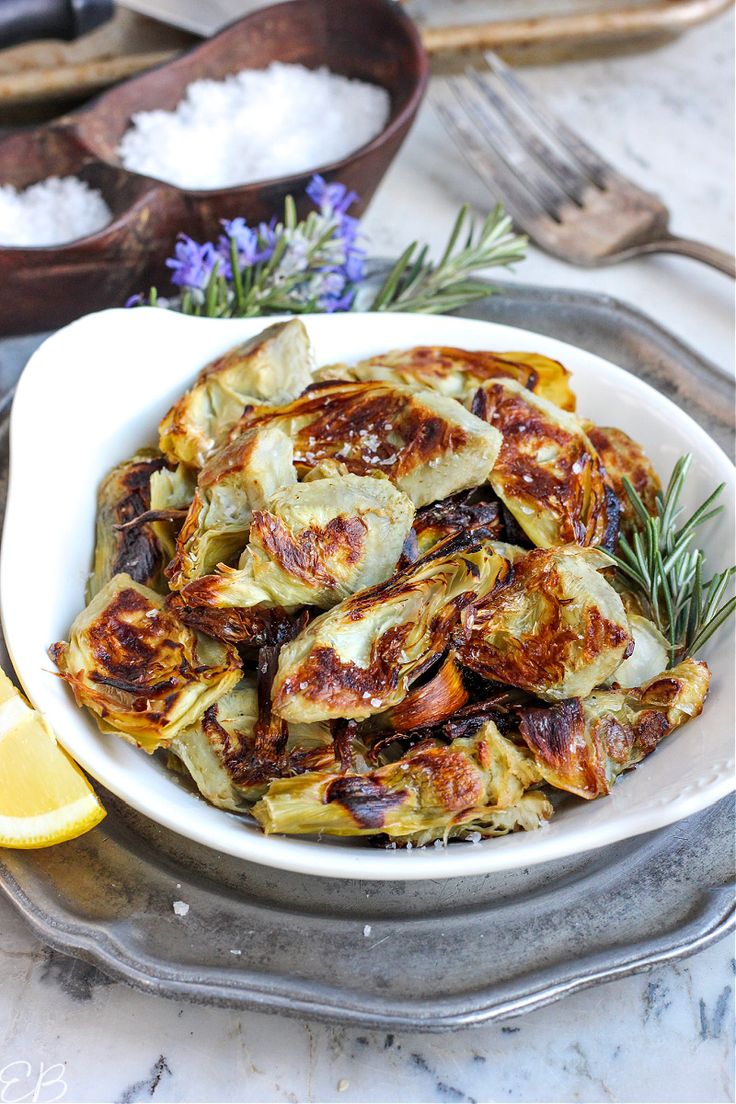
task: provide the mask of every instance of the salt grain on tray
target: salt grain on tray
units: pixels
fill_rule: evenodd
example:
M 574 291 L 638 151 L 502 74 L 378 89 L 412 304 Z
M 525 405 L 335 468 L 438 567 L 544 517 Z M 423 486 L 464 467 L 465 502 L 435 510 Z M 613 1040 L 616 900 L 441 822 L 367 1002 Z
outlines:
M 9 185 L 0 185 L 0 246 L 52 246 L 70 242 L 97 232 L 112 221 L 112 214 L 100 192 L 90 187 L 85 181 L 73 176 L 63 178 L 52 177 L 34 184 L 21 191 Z
M 201 80 L 189 85 L 183 98 L 174 111 L 156 110 L 134 114 L 131 127 L 123 136 L 118 152 L 124 167 L 191 190 L 220 188 L 309 171 L 344 157 L 371 140 L 384 129 L 390 110 L 390 97 L 384 88 L 334 74 L 325 67 L 312 71 L 303 66 L 274 62 L 266 70 L 244 70 L 221 81 Z

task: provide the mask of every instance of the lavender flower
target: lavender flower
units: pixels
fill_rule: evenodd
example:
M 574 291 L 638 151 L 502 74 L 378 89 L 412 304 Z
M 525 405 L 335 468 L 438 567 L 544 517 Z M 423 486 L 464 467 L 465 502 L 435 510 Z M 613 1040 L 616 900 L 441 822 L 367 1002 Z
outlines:
M 166 266 L 173 270 L 172 281 L 177 286 L 200 290 L 205 290 L 215 270 L 219 270 L 223 260 L 213 243 L 199 244 L 185 234 L 180 234 L 175 247 L 175 257 L 166 260 Z
M 363 277 L 364 252 L 357 245 L 360 230 L 359 221 L 346 213 L 358 196 L 339 183 L 326 183 L 322 177 L 315 175 L 306 190 L 318 209 L 300 223 L 296 219 L 293 203 L 288 200 L 284 222 L 271 221 L 250 227 L 243 218 L 222 221 L 223 232 L 216 243 L 199 243 L 182 234 L 176 244 L 175 256 L 166 262 L 173 272 L 172 280 L 183 292 L 183 309 L 201 310 L 206 298 L 208 311 L 245 315 L 277 310 L 332 312 L 350 310 L 354 302 L 357 285 Z
M 222 225 L 225 232 L 219 239 L 218 250 L 225 263 L 222 272 L 227 278 L 231 278 L 231 242 L 235 244 L 238 258 L 241 269 L 260 263 L 269 259 L 273 252 L 274 244 L 273 228 L 267 224 L 263 224 L 257 229 L 248 226 L 244 218 L 240 217 L 231 220 L 223 220 Z
M 324 215 L 332 214 L 345 215 L 347 211 L 359 197 L 354 191 L 348 191 L 345 185 L 338 182 L 327 183 L 321 175 L 315 173 L 306 189 L 307 194 Z M 357 219 L 352 221 L 357 223 Z
M 353 305 L 358 285 L 364 277 L 364 262 L 365 252 L 356 245 L 359 236 L 360 226 L 359 220 L 347 214 L 348 209 L 358 200 L 357 194 L 338 182 L 327 183 L 322 176 L 315 174 L 306 189 L 308 195 L 319 209 L 321 216 L 325 219 L 334 219 L 336 224 L 334 240 L 339 246 L 339 254 L 334 257 L 332 266 L 326 270 L 328 275 L 318 300 L 318 309 L 329 312 L 350 310 Z

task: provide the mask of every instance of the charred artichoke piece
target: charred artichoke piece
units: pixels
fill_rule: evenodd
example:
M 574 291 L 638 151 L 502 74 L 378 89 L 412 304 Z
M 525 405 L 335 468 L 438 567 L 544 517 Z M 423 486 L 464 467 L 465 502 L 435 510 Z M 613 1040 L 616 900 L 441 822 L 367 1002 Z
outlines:
M 202 466 L 212 451 L 225 441 L 228 433 L 242 415 L 245 405 L 253 403 L 285 403 L 296 397 L 311 381 L 311 357 L 308 335 L 301 321 L 294 319 L 271 326 L 253 338 L 227 352 L 204 368 L 192 388 L 177 401 L 161 422 L 159 428 L 161 450 L 173 464 L 179 461 L 198 468 Z
M 237 428 L 238 433 L 264 425 L 279 426 L 293 441 L 294 461 L 302 474 L 326 460 L 338 460 L 354 475 L 384 474 L 419 507 L 485 482 L 501 446 L 498 431 L 470 413 L 457 402 L 436 393 L 387 382 L 314 384 L 296 401 L 275 410 L 260 406 L 246 412 Z
M 254 648 L 270 645 L 279 645 L 294 638 L 306 625 L 309 613 L 290 614 L 282 608 L 259 606 L 250 608 L 234 607 L 222 607 L 188 604 L 182 593 L 175 593 L 168 596 L 167 605 L 177 617 L 191 628 L 228 643 Z M 206 575 L 205 579 L 214 578 Z
M 172 590 L 179 590 L 191 580 L 207 574 L 220 562 L 229 560 L 241 552 L 247 540 L 254 509 L 262 509 L 271 495 L 279 488 L 296 481 L 291 441 L 276 425 L 253 429 L 216 452 L 201 471 L 192 503 L 177 540 L 175 557 L 165 571 Z
M 457 534 L 482 529 L 485 537 L 500 537 L 502 526 L 498 500 L 489 501 L 476 491 L 462 493 L 424 507 L 417 512 L 404 552 L 402 566 L 412 563 L 448 538 Z
M 190 508 L 196 489 L 196 472 L 180 462 L 174 469 L 163 468 L 152 475 L 150 485 L 150 503 L 151 525 L 166 553 L 167 563 L 174 557 L 176 549 L 176 536 Z
M 393 573 L 412 523 L 414 509 L 411 500 L 386 479 L 346 475 L 321 479 L 282 488 L 270 496 L 266 510 L 255 510 L 248 540 L 238 569 L 220 568 L 219 573 L 194 580 L 182 590 L 182 600 L 189 606 L 223 609 L 278 606 L 290 612 L 306 606 L 329 608 L 356 591 L 383 581 Z
M 676 728 L 700 714 L 709 687 L 710 673 L 706 664 L 689 658 L 637 688 L 598 691 L 584 699 L 573 698 L 545 709 L 521 709 L 520 734 L 533 754 L 546 783 L 589 800 L 610 792 L 618 776 L 654 751 L 660 741 Z
M 272 761 L 265 760 L 258 752 L 256 731 L 259 713 L 257 693 L 252 685 L 244 682 L 208 708 L 200 720 L 177 735 L 169 749 L 180 760 L 203 797 L 217 807 L 236 812 L 246 811 L 262 795 L 273 778 L 287 777 L 308 771 L 338 772 L 339 767 L 335 754 L 332 736 L 327 725 L 289 725 L 286 744 L 280 755 Z
M 627 611 L 627 617 L 634 644 L 633 651 L 605 682 L 624 688 L 636 687 L 653 678 L 667 667 L 669 656 L 669 643 L 652 621 L 640 614 Z
M 570 547 L 555 549 L 534 549 L 524 554 L 505 545 L 493 545 L 497 552 L 513 561 L 512 569 L 499 584 L 467 612 L 467 633 L 458 645 L 459 661 L 486 679 L 517 687 L 550 701 L 587 695 L 618 669 L 634 645 L 621 598 L 599 571 L 611 565 L 608 557 L 598 550 Z
M 449 653 L 441 662 L 438 669 L 423 681 L 412 687 L 405 698 L 382 717 L 376 718 L 376 723 L 387 725 L 398 733 L 436 725 L 450 717 L 467 704 L 469 696 L 462 671 L 453 653 Z
M 127 574 L 116 575 L 98 594 L 72 625 L 69 642 L 54 643 L 48 651 L 78 702 L 92 710 L 102 731 L 117 733 L 148 752 L 167 745 L 183 729 L 195 723 L 215 701 L 232 689 L 240 679 L 240 660 L 234 648 L 194 633 L 165 608 L 163 596 L 133 581 Z
M 168 558 L 160 541 L 149 525 L 129 525 L 150 511 L 152 480 L 166 468 L 166 462 L 162 456 L 150 450 L 142 450 L 131 459 L 116 466 L 105 478 L 99 487 L 97 499 L 96 538 L 93 566 L 86 588 L 86 599 L 88 603 L 117 573 L 127 573 L 138 582 L 159 589 L 163 582 L 163 570 Z
M 235 812 L 247 810 L 255 796 L 249 787 L 237 787 L 234 782 L 234 770 L 229 769 L 251 741 L 258 713 L 257 693 L 254 687 L 243 682 L 208 708 L 197 723 L 184 729 L 171 742 L 170 751 L 181 763 L 203 797 L 217 807 Z
M 535 353 L 471 351 L 453 347 L 421 346 L 403 350 L 393 350 L 350 366 L 338 364 L 325 367 L 315 373 L 315 379 L 370 380 L 384 380 L 430 389 L 463 402 L 472 396 L 478 387 L 490 380 L 509 378 L 564 409 L 575 411 L 575 397 L 569 386 L 569 372 L 559 362 Z
M 339 836 L 363 836 L 384 834 L 397 841 L 426 843 L 434 840 L 466 835 L 470 831 L 493 835 L 521 826 L 537 826 L 553 812 L 550 803 L 540 794 L 524 814 L 519 807 L 528 788 L 542 779 L 532 755 L 502 736 L 491 721 L 474 738 L 458 739 L 447 745 L 428 740 L 416 746 L 400 760 L 364 774 L 344 773 L 336 776 L 318 772 L 272 782 L 263 798 L 254 807 L 252 812 L 266 833 L 304 834 L 317 833 Z
M 526 390 L 513 380 L 489 383 L 479 389 L 472 402 L 474 412 L 497 428 L 503 437 L 500 452 L 490 476 L 490 484 L 534 545 L 544 548 L 566 544 L 613 548 L 617 540 L 620 510 L 619 501 L 594 447 L 575 416 L 565 412 Z
M 503 558 L 479 549 L 471 534 L 450 539 L 415 564 L 381 584 L 362 590 L 312 621 L 302 633 L 282 649 L 273 695 L 274 711 L 287 720 L 313 721 L 334 718 L 362 719 L 395 706 L 405 697 L 412 681 L 445 652 L 463 608 L 493 586 L 499 574 L 509 567 Z
M 599 427 L 586 420 L 583 427 L 604 466 L 621 505 L 621 529 L 629 535 L 637 526 L 637 515 L 624 487 L 623 478 L 628 478 L 641 498 L 646 508 L 652 515 L 656 515 L 656 499 L 661 490 L 661 482 L 651 462 L 640 445 L 620 429 L 609 427 Z

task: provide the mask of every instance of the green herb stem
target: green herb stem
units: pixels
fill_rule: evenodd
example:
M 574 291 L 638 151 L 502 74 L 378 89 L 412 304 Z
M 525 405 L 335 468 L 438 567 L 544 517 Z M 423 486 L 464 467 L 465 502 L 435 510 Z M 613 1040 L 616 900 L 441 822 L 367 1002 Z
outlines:
M 682 456 L 675 466 L 665 491 L 657 496 L 656 512 L 650 514 L 631 482 L 624 478 L 624 486 L 640 524 L 629 540 L 622 534 L 617 554 L 612 557 L 626 582 L 642 601 L 652 619 L 668 641 L 671 665 L 684 655 L 692 654 L 702 647 L 736 610 L 736 597 L 721 603 L 729 584 L 736 574 L 735 566 L 713 576 L 707 583 L 703 581 L 705 558 L 702 551 L 691 547 L 698 529 L 722 512 L 723 507 L 715 504 L 724 489 L 724 483 L 716 488 L 679 528 L 677 523 L 683 511 L 681 498 L 692 463 L 692 455 Z

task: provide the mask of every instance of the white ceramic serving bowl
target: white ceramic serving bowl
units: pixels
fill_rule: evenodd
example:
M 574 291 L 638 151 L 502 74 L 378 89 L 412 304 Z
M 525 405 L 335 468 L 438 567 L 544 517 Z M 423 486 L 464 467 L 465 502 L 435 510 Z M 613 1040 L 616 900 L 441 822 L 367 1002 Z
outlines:
M 155 445 L 157 422 L 206 362 L 264 327 L 263 320 L 214 320 L 185 317 L 159 309 L 109 310 L 82 318 L 49 338 L 33 355 L 18 385 L 11 422 L 11 473 L 0 576 L 3 627 L 11 659 L 30 700 L 46 715 L 63 745 L 94 778 L 143 814 L 177 832 L 225 853 L 275 867 L 332 877 L 403 880 L 477 874 L 526 866 L 595 848 L 669 824 L 716 802 L 733 788 L 733 636 L 727 627 L 702 653 L 713 669 L 713 683 L 704 715 L 670 736 L 638 769 L 621 779 L 610 797 L 591 802 L 571 802 L 541 831 L 441 848 L 377 851 L 357 842 L 263 836 L 254 822 L 213 808 L 188 790 L 158 761 L 112 735 L 100 734 L 90 714 L 77 708 L 70 690 L 54 674 L 46 649 L 51 642 L 64 638 L 84 602 L 84 588 L 92 553 L 97 486 L 106 471 L 143 445 Z M 318 363 L 360 359 L 392 348 L 423 344 L 444 344 L 476 349 L 540 351 L 570 367 L 581 413 L 604 425 L 619 425 L 642 444 L 664 478 L 680 454 L 691 450 L 695 458 L 685 505 L 696 506 L 719 482 L 726 481 L 725 512 L 703 535 L 710 570 L 727 566 L 732 553 L 734 468 L 719 447 L 684 412 L 634 376 L 583 350 L 535 333 L 475 320 L 395 314 L 336 315 L 305 318 Z

